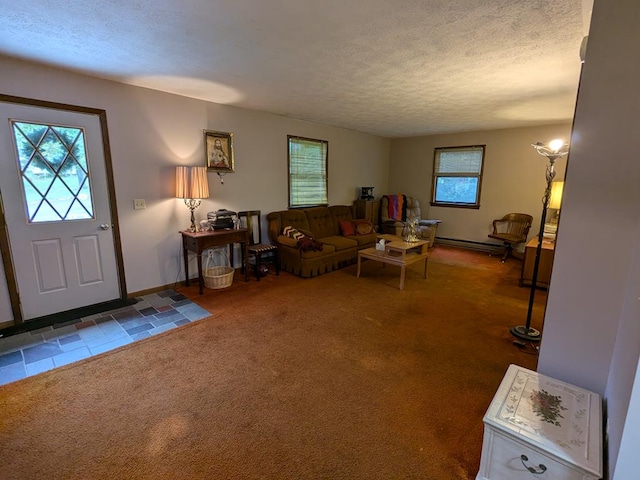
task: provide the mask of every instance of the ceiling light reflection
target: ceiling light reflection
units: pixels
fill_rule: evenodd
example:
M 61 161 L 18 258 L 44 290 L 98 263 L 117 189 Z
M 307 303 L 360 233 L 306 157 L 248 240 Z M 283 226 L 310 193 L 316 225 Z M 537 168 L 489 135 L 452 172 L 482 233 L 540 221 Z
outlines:
M 243 96 L 239 91 L 232 87 L 216 82 L 194 78 L 174 76 L 143 76 L 131 77 L 124 80 L 125 83 L 155 90 L 158 90 L 184 96 L 222 104 L 233 104 L 241 100 Z

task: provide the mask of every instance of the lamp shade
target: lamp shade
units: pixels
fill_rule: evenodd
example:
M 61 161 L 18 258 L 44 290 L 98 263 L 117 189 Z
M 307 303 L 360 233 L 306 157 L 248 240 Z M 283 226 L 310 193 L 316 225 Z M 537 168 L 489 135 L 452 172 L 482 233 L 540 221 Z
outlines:
M 188 194 L 189 184 L 189 167 L 185 166 L 176 166 L 176 198 L 189 198 Z
M 176 169 L 176 197 L 186 199 L 201 199 L 209 197 L 209 193 L 207 173 L 206 167 L 199 167 L 177 166 Z
M 556 209 L 560 209 L 562 197 L 564 182 L 560 181 L 552 182 L 551 189 L 551 194 L 549 204 L 549 208 Z

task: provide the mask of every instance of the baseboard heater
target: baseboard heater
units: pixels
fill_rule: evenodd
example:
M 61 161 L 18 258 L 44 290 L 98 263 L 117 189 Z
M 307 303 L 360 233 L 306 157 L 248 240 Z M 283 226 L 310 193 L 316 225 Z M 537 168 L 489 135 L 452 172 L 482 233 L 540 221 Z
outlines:
M 504 248 L 502 245 L 480 242 L 450 238 L 436 237 L 435 244 L 438 245 L 443 245 L 463 248 L 491 253 L 495 253 L 502 252 Z

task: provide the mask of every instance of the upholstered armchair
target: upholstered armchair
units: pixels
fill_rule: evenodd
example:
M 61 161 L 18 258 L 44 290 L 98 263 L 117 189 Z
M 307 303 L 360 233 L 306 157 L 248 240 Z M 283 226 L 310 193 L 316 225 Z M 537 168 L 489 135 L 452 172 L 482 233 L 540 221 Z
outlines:
M 419 218 L 417 235 L 421 238 L 429 241 L 429 247 L 434 246 L 436 231 L 440 220 L 429 220 L 421 218 L 421 211 L 419 201 L 415 198 L 404 195 L 383 195 L 380 200 L 380 232 L 402 236 L 403 229 L 406 223 L 416 218 Z

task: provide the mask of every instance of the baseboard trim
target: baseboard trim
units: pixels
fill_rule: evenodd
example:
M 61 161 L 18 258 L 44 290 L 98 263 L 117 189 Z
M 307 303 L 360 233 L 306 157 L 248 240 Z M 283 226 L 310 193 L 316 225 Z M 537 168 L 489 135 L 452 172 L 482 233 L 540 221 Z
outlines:
M 176 282 L 151 288 L 135 292 L 129 292 L 127 296 L 129 299 L 133 299 L 147 295 L 170 289 L 174 289 L 179 286 L 184 286 L 184 281 Z M 198 279 L 196 278 L 190 281 L 197 283 Z

